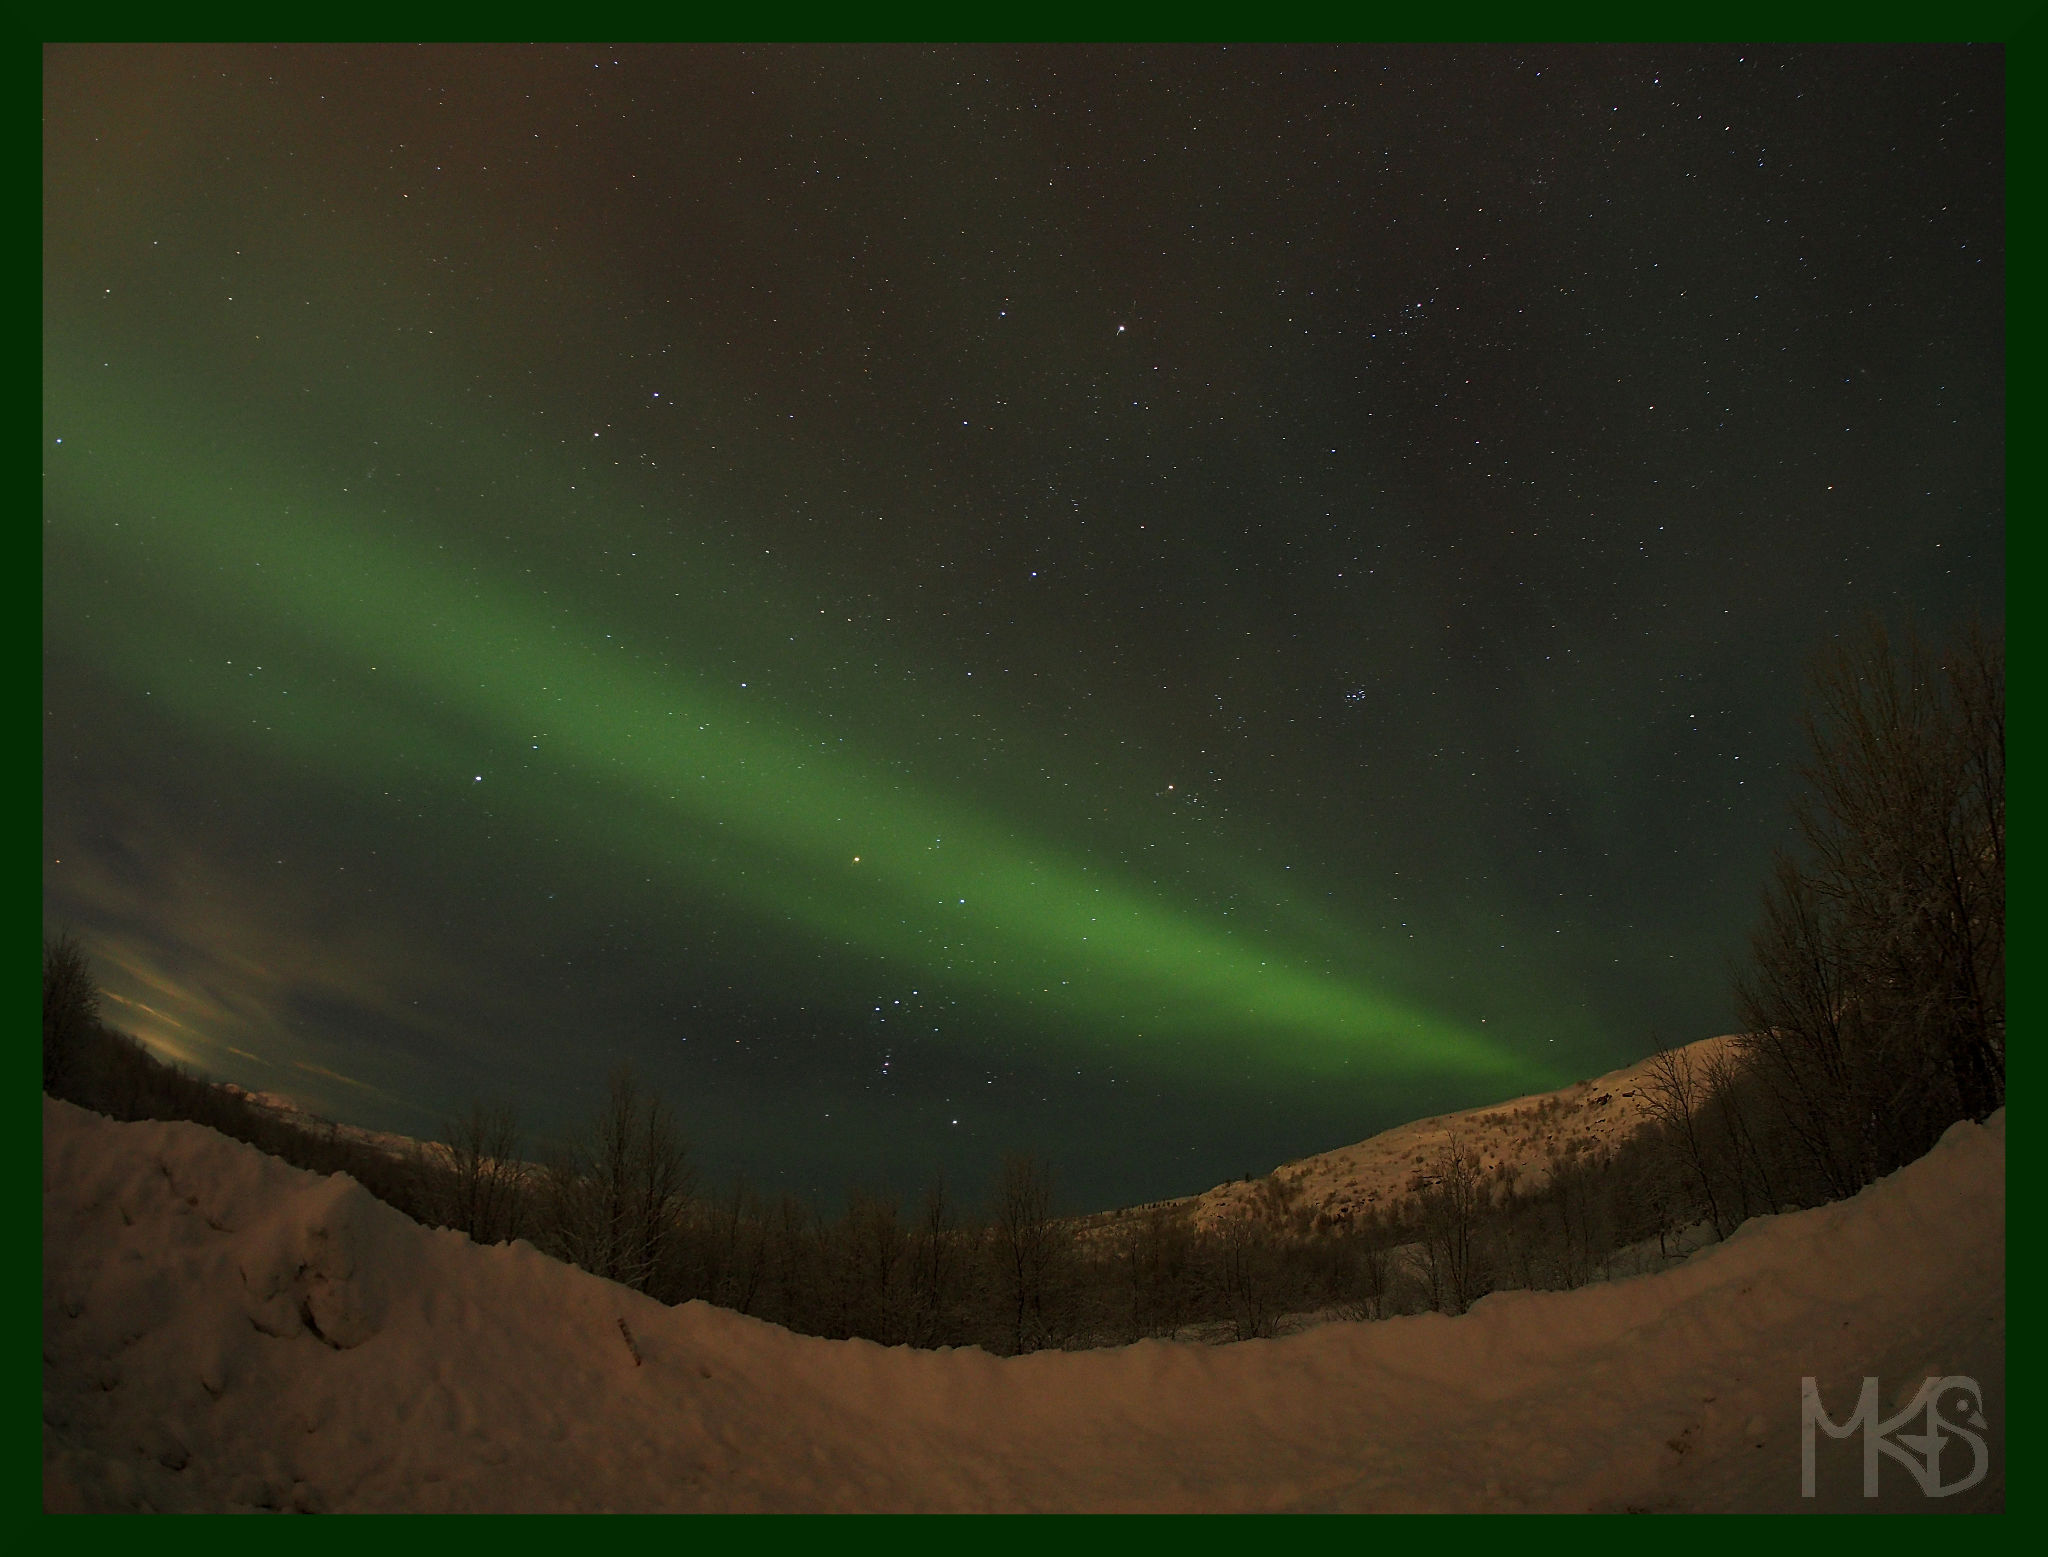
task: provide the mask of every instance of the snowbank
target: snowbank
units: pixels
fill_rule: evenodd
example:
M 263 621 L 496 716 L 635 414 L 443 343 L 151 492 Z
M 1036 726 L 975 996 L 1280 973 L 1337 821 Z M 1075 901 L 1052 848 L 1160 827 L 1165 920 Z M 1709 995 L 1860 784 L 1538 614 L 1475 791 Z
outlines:
M 1821 1440 L 1822 1498 L 1800 1499 L 1800 1378 L 1813 1374 L 1838 1418 L 1869 1373 L 1901 1404 L 1928 1374 L 1971 1374 L 1984 1385 L 1992 1473 L 1972 1492 L 1931 1505 L 1891 1463 L 1879 1507 L 2003 1507 L 2004 1117 L 1951 1129 L 1931 1155 L 1841 1205 L 1757 1221 L 1673 1271 L 1568 1293 L 1498 1293 L 1458 1320 L 1428 1315 L 1219 1347 L 1147 1342 L 1115 1350 L 999 1359 L 974 1350 L 926 1352 L 804 1337 L 698 1303 L 673 1309 L 514 1245 L 480 1249 L 456 1232 L 422 1230 L 343 1177 L 319 1178 L 189 1123 L 122 1123 L 44 1100 L 44 1498 L 48 1509 L 391 1511 L 1777 1509 L 1861 1506 L 1858 1445 Z

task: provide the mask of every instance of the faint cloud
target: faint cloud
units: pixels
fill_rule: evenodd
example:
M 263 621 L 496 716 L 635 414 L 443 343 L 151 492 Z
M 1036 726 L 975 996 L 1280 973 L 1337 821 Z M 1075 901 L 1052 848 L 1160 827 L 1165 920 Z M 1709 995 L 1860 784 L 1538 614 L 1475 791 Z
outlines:
M 148 797 L 108 789 L 72 798 L 67 819 L 62 797 L 51 797 L 47 827 L 75 833 L 48 854 L 65 862 L 46 879 L 46 914 L 77 929 L 98 969 L 111 1016 L 154 1051 L 219 1077 L 273 1089 L 293 1071 L 412 1109 L 395 1091 L 334 1067 L 337 1042 L 350 1044 L 350 1067 L 402 1083 L 432 1048 L 452 1038 L 417 1002 L 420 992 L 447 987 L 445 975 L 395 932 L 349 922 L 323 903 L 307 901 L 252 864 L 210 852 L 160 817 Z M 367 1036 L 336 1040 L 331 1022 L 315 1030 L 294 1014 L 314 1008 L 347 1014 L 346 1030 Z M 330 1108 L 329 1087 L 311 1101 Z

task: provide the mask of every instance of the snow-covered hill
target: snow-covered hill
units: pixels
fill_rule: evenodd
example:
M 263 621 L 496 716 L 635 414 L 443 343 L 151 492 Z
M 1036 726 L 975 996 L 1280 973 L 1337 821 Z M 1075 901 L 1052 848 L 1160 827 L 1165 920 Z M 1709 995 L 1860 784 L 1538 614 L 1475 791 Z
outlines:
M 1554 1156 L 1570 1150 L 1596 1156 L 1610 1151 L 1652 1120 L 1644 1083 L 1652 1059 L 1647 1059 L 1562 1089 L 1403 1124 L 1354 1144 L 1286 1163 L 1261 1180 L 1227 1181 L 1202 1193 L 1157 1204 L 1188 1209 L 1196 1227 L 1212 1227 L 1268 1197 L 1277 1186 L 1293 1212 L 1342 1224 L 1390 1207 L 1420 1187 L 1430 1164 L 1453 1138 L 1462 1150 L 1479 1155 L 1481 1174 L 1527 1191 L 1544 1183 Z M 1684 1048 L 1696 1071 L 1736 1042 L 1732 1034 L 1700 1040 Z M 1085 1230 L 1102 1230 L 1146 1207 L 1082 1218 Z
M 248 1090 L 227 1082 L 215 1083 L 221 1092 L 239 1100 L 262 1117 L 315 1138 L 324 1136 L 373 1150 L 396 1161 L 406 1161 L 418 1155 L 429 1143 L 393 1132 L 376 1130 L 333 1120 L 309 1110 L 296 1100 L 282 1094 Z
M 999 1358 L 814 1339 L 696 1303 L 673 1309 L 515 1245 L 489 1248 L 415 1225 L 343 1177 L 322 1179 L 189 1123 L 118 1123 L 45 1099 L 43 1170 L 44 1498 L 51 1510 L 998 1510 L 1775 1509 L 1860 1506 L 1860 1445 L 1821 1439 L 1819 1499 L 1799 1497 L 1801 1377 L 1813 1375 L 1838 1418 L 1869 1374 L 1900 1404 L 1930 1375 L 1971 1375 L 1983 1385 L 1992 1469 L 1970 1492 L 1931 1505 L 1890 1460 L 1878 1507 L 2003 1507 L 2005 1118 L 1952 1128 L 1932 1154 L 1844 1203 L 1752 1223 L 1674 1270 L 1573 1291 L 1496 1293 L 1459 1318 L 1425 1315 L 1217 1347 L 1149 1341 L 1114 1350 Z

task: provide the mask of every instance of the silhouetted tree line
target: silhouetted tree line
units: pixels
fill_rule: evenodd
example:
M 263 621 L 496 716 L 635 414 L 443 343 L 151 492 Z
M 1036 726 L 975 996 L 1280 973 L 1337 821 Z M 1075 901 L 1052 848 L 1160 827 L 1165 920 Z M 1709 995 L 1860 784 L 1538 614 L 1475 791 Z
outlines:
M 1005 1354 L 1169 1336 L 1244 1339 L 1273 1335 L 1291 1315 L 1375 1319 L 1428 1309 L 1457 1313 L 1500 1288 L 1567 1288 L 1652 1268 L 1731 1231 L 1751 1216 L 1839 1199 L 1924 1152 L 1950 1123 L 1989 1114 L 2004 1098 L 2002 645 L 1979 631 L 1940 663 L 1914 644 L 1901 657 L 1875 628 L 1857 653 L 1834 653 L 1817 674 L 1807 795 L 1798 812 L 1805 856 L 1780 858 L 1738 990 L 1747 1031 L 1732 1045 L 1659 1051 L 1640 1082 L 1649 1124 L 1616 1146 L 1558 1134 L 1539 1172 L 1518 1178 L 1453 1131 L 1390 1202 L 1353 1215 L 1302 1204 L 1298 1183 L 1271 1175 L 1218 1221 L 1198 1226 L 1190 1203 L 1159 1204 L 1081 1220 L 1056 1216 L 1050 1168 L 1034 1156 L 1005 1157 L 986 1206 L 975 1215 L 936 1181 L 911 1208 L 889 1193 L 856 1189 L 836 1213 L 739 1183 L 702 1193 L 670 1108 L 622 1070 L 587 1128 L 528 1162 L 512 1110 L 479 1105 L 407 1160 L 277 1120 L 101 1025 L 90 966 L 68 935 L 44 947 L 44 1088 L 118 1118 L 192 1118 L 318 1172 L 346 1171 L 411 1217 L 488 1242 L 524 1237 L 546 1252 L 670 1303 L 698 1299 L 817 1335 L 921 1346 L 974 1345 Z M 1563 1099 L 1549 1099 L 1524 1126 L 1562 1125 Z

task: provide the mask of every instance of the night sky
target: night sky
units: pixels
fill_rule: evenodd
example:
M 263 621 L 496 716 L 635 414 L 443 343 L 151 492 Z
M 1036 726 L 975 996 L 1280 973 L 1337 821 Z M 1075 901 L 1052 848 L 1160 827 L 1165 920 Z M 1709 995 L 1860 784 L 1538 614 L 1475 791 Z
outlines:
M 1557 1086 L 1733 1024 L 1729 977 L 1790 816 L 1803 677 L 1817 650 L 1873 613 L 1933 637 L 2004 616 L 2004 58 L 1999 48 L 52 48 L 44 67 L 43 921 L 86 942 L 116 1023 L 169 1057 L 347 1120 L 424 1135 L 473 1098 L 515 1102 L 533 1135 L 585 1118 L 621 1061 L 671 1096 L 704 1170 L 836 1202 L 850 1184 L 981 1191 L 1003 1151 L 1044 1153 L 1071 1208 L 1191 1191 L 1427 1113 Z

